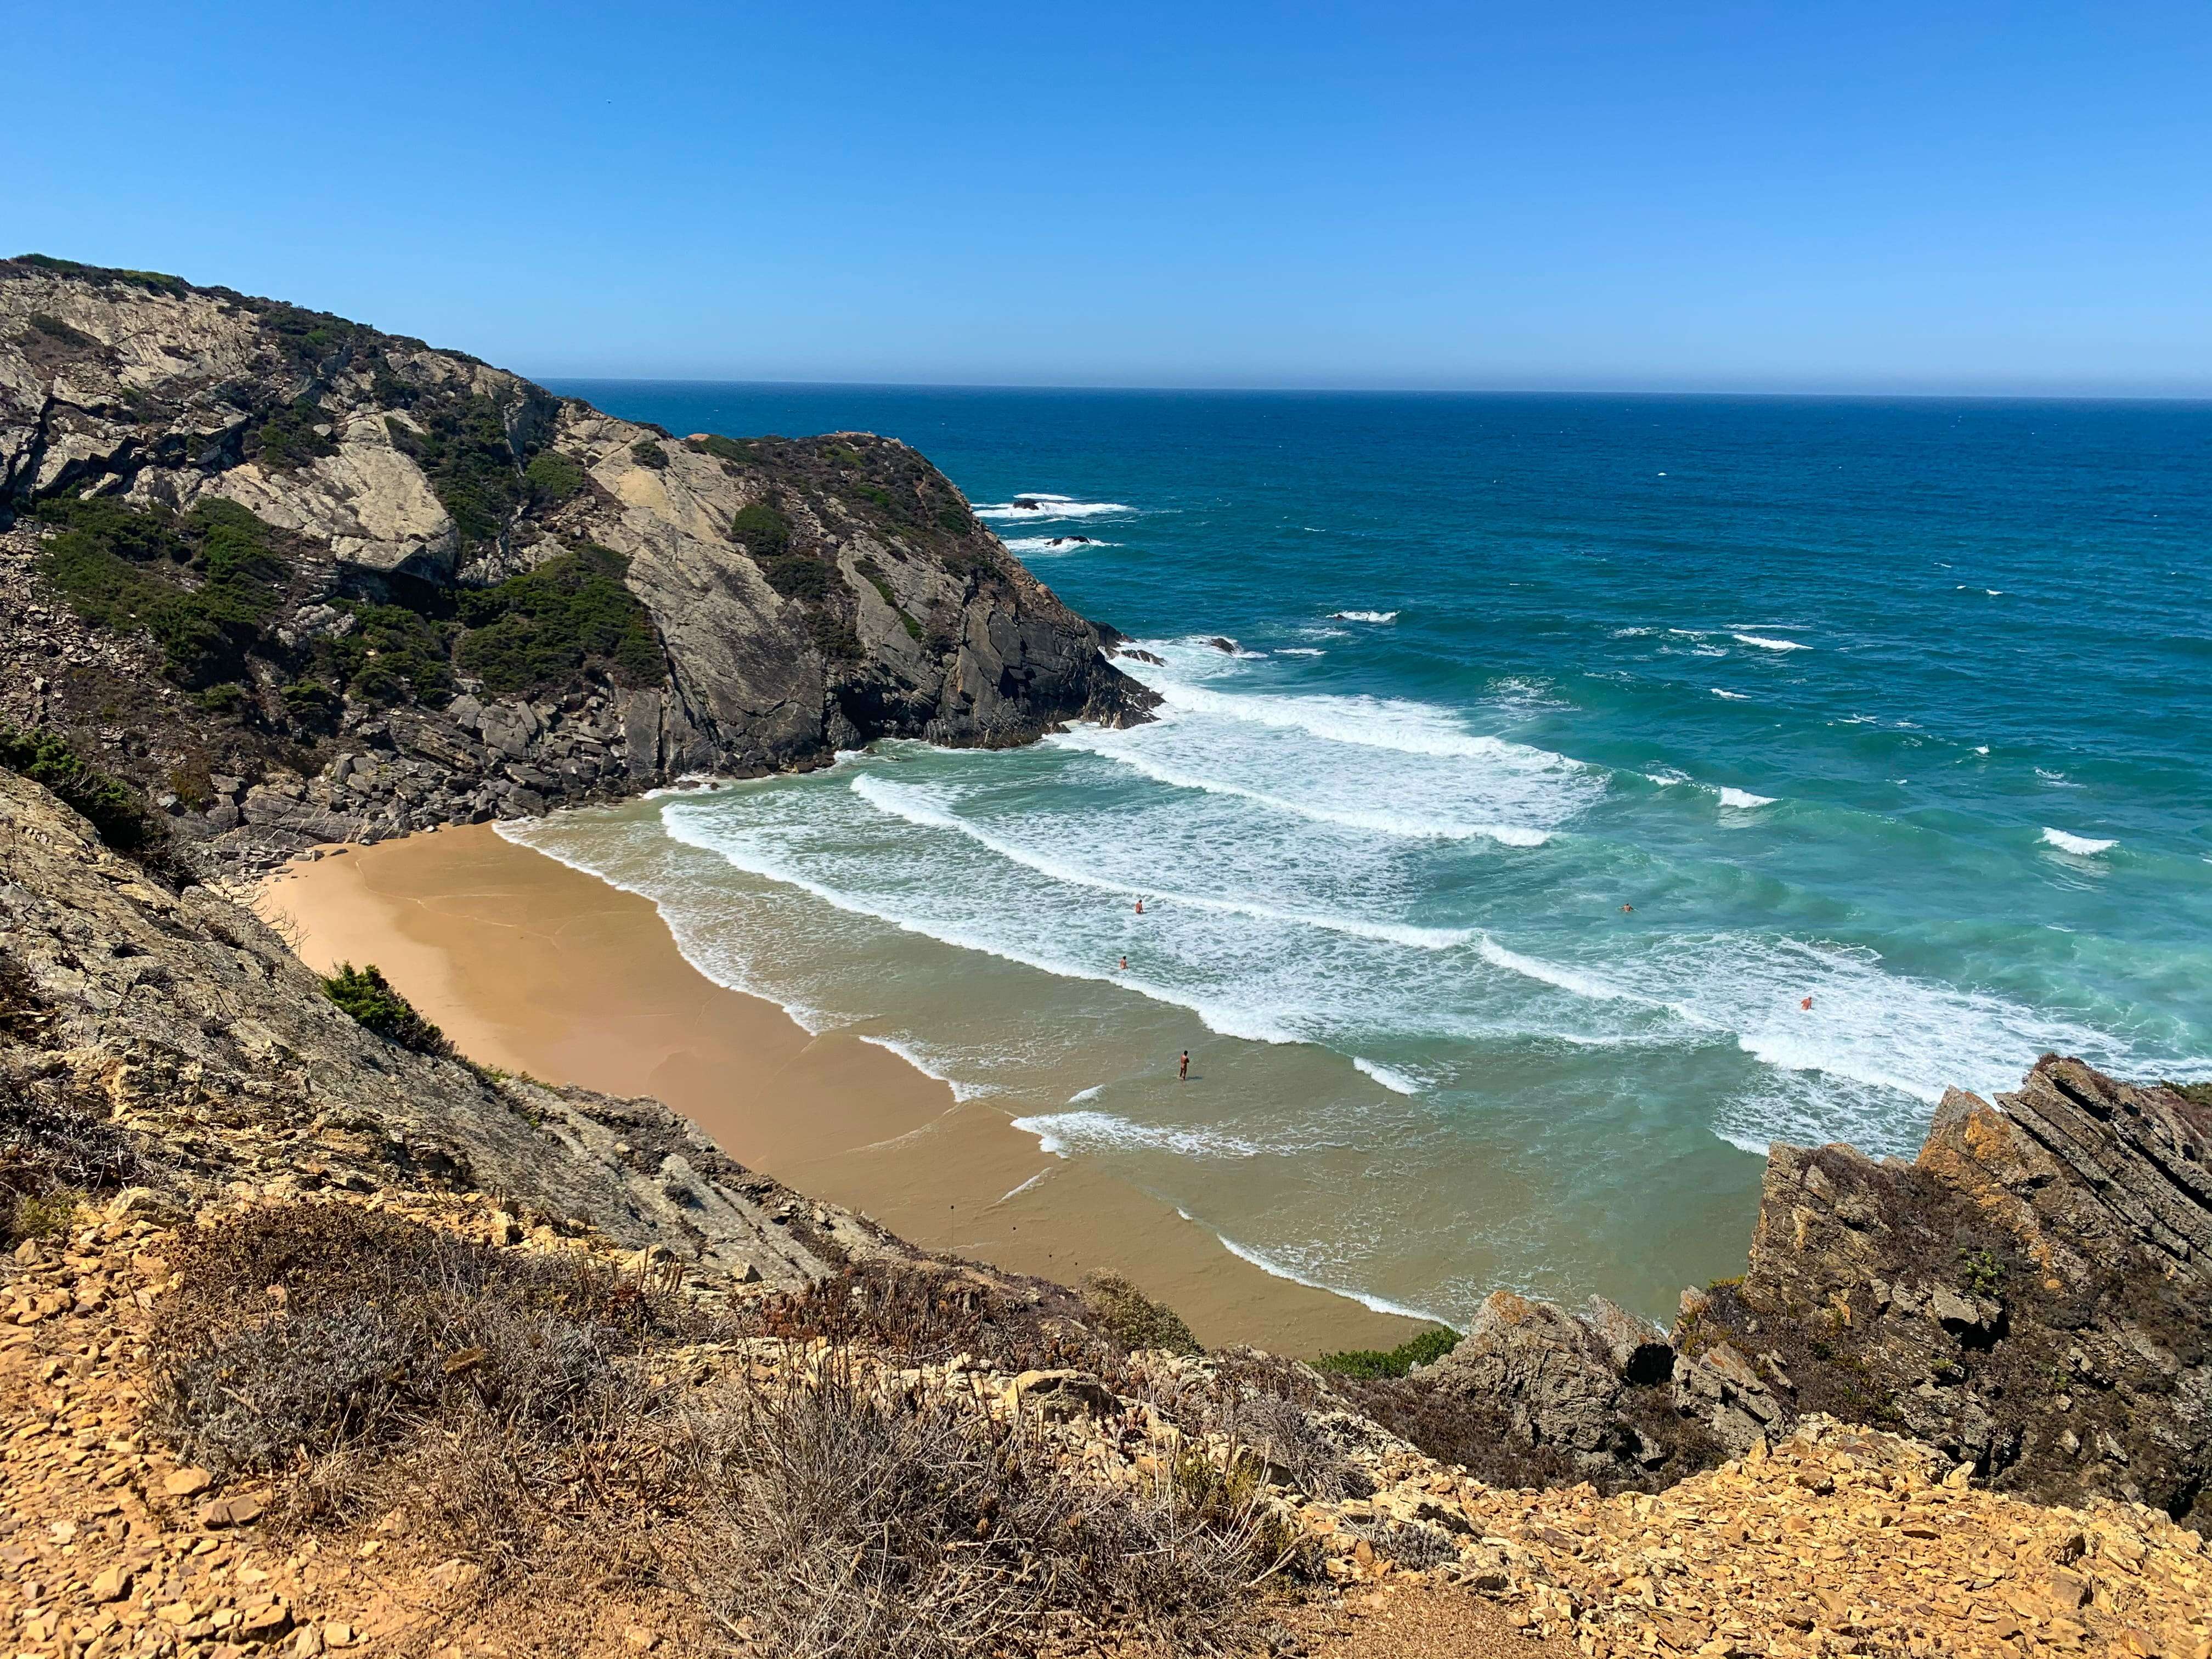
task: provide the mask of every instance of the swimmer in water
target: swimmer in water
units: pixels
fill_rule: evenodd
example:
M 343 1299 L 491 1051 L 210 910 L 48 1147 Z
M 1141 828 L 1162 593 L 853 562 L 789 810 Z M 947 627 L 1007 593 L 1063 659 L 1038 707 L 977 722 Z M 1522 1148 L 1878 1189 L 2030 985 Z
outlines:
M 1179 1064 L 1179 1081 L 1188 1080 L 1189 1061 L 1189 1054 L 1188 1049 L 1184 1049 L 1181 1054 Z
M 1144 914 L 1144 903 L 1140 897 L 1136 901 L 1134 908 L 1135 914 L 1140 915 Z
M 1804 1011 L 1810 1011 L 1813 1006 L 1813 998 L 1808 995 L 1802 999 L 1801 1005 L 1801 1009 Z
M 1120 957 L 1118 971 L 1127 971 L 1127 963 L 1126 956 Z
M 1633 908 L 1632 904 L 1624 902 L 1620 908 L 1623 913 L 1632 913 Z

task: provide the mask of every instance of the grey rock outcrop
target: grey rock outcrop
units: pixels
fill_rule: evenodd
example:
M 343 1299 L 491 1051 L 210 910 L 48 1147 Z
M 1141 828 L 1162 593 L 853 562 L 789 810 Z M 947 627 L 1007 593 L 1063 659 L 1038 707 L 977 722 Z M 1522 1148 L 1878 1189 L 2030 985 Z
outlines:
M 1367 1402 L 1401 1431 L 1472 1463 L 1495 1441 L 1513 1478 L 1589 1479 L 1605 1487 L 1650 1485 L 1774 1439 L 1813 1413 L 1899 1431 L 1972 1468 L 1994 1486 L 2058 1503 L 2101 1496 L 2147 1504 L 2203 1531 L 2212 1528 L 2212 1090 L 2118 1083 L 2076 1060 L 2045 1056 L 2015 1091 L 1990 1103 L 1955 1090 L 1942 1102 L 1917 1160 L 1875 1162 L 1847 1146 L 1772 1147 L 1746 1274 L 1685 1295 L 1669 1334 L 1606 1304 L 1577 1313 L 1503 1292 L 1491 1297 L 1454 1352 Z
M 413 1053 L 368 1031 L 324 995 L 314 976 L 250 913 L 202 885 L 171 892 L 100 845 L 88 824 L 40 787 L 0 769 L 0 1097 L 121 1129 L 186 1191 L 441 1188 L 495 1193 L 511 1205 L 589 1224 L 635 1248 L 659 1247 L 710 1279 L 797 1290 L 859 1260 L 914 1253 L 859 1217 L 808 1201 L 730 1160 L 695 1128 L 657 1103 L 488 1077 L 454 1060 Z
M 1112 637 L 1066 609 L 970 513 L 953 485 L 904 444 L 858 432 L 797 440 L 673 439 L 466 357 L 324 314 L 167 277 L 28 258 L 0 261 L 0 720 L 66 728 L 154 795 L 170 794 L 187 861 L 202 868 L 268 862 L 314 840 L 374 840 L 435 823 L 526 814 L 706 773 L 741 775 L 825 763 L 836 750 L 896 734 L 953 746 L 1018 744 L 1066 720 L 1141 719 L 1152 697 L 1106 660 Z M 282 591 L 234 648 L 225 685 L 178 668 L 145 630 L 90 611 L 43 561 L 54 503 L 109 501 L 165 523 L 210 501 L 237 503 L 265 526 Z M 581 550 L 617 571 L 647 630 L 617 651 L 603 598 L 590 616 L 511 623 L 499 653 L 471 653 L 469 599 Z M 247 781 L 242 797 L 191 787 L 202 769 Z M 545 644 L 562 627 L 576 630 L 566 659 Z M 190 568 L 160 579 L 189 586 L 206 577 Z

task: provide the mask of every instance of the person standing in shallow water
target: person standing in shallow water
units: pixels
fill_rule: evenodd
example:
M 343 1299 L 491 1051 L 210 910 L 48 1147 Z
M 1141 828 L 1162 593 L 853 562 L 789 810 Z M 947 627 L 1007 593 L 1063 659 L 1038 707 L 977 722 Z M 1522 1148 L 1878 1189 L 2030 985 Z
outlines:
M 1189 1054 L 1187 1048 L 1182 1051 L 1179 1063 L 1178 1078 L 1179 1081 L 1184 1081 L 1188 1079 L 1189 1062 Z

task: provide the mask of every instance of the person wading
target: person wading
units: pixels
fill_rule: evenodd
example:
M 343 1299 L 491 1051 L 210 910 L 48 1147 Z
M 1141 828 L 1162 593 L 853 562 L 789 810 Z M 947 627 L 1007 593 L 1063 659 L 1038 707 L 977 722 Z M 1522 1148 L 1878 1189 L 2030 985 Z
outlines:
M 1188 1048 L 1182 1050 L 1180 1057 L 1178 1076 L 1179 1081 L 1188 1080 L 1190 1057 Z

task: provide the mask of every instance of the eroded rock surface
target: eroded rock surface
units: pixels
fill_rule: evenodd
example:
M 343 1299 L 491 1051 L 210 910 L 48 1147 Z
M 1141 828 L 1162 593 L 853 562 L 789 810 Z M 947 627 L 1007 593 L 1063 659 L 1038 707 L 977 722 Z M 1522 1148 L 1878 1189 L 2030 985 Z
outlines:
M 58 728 L 161 799 L 193 865 L 270 861 L 316 840 L 371 841 L 441 822 L 522 815 L 708 772 L 741 775 L 825 763 L 836 750 L 895 734 L 956 746 L 1018 744 L 1069 719 L 1138 719 L 1153 699 L 1105 659 L 1111 636 L 1061 605 L 973 515 L 951 483 L 903 443 L 858 432 L 804 439 L 679 438 L 553 395 L 508 372 L 337 318 L 165 276 L 0 259 L 0 720 Z M 52 550 L 74 501 L 126 507 L 138 526 L 191 525 L 209 503 L 236 503 L 263 526 L 262 592 L 213 612 L 213 640 L 114 598 L 112 573 L 58 570 Z M 204 595 L 216 569 L 108 526 L 96 532 L 124 548 L 129 578 Z M 568 588 L 607 570 L 643 610 L 635 637 L 605 594 L 547 605 L 500 585 L 542 571 Z
M 126 1133 L 179 1190 L 374 1191 L 388 1187 L 489 1193 L 538 1218 L 584 1223 L 636 1249 L 657 1249 L 708 1278 L 797 1288 L 871 1255 L 911 1253 L 878 1229 L 842 1211 L 810 1202 L 731 1161 L 694 1127 L 658 1103 L 480 1074 L 459 1060 L 409 1052 L 365 1030 L 324 995 L 315 977 L 252 914 L 202 885 L 172 893 L 101 846 L 85 823 L 37 786 L 0 769 L 0 1092 Z

